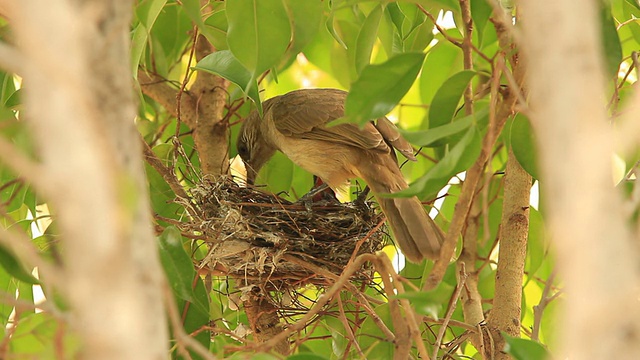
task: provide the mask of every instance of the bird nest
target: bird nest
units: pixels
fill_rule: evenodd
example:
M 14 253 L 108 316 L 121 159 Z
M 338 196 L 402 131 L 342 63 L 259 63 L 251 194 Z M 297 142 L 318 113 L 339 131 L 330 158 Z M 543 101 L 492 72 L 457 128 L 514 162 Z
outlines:
M 206 180 L 192 189 L 195 216 L 187 226 L 192 231 L 202 233 L 209 246 L 209 252 L 202 266 L 214 273 L 222 273 L 245 279 L 247 283 L 271 284 L 275 288 L 307 284 L 326 285 L 328 276 L 335 278 L 355 256 L 365 253 L 373 253 L 382 249 L 388 239 L 383 226 L 384 216 L 373 209 L 368 201 L 360 200 L 347 203 L 325 200 L 309 203 L 299 202 L 293 203 L 274 195 L 253 187 L 240 187 L 229 178 L 216 181 Z M 372 270 L 366 266 L 354 275 L 362 280 L 371 278 Z

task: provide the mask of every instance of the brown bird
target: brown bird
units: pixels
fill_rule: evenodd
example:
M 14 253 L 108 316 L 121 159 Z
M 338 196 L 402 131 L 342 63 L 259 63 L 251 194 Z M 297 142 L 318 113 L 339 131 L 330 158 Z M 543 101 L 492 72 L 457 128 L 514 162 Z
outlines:
M 299 166 L 322 179 L 330 187 L 335 190 L 343 185 L 350 179 L 361 178 L 369 185 L 386 217 L 401 250 L 410 261 L 418 262 L 425 258 L 437 259 L 445 235 L 428 215 L 417 197 L 403 198 L 390 198 L 379 194 L 392 193 L 408 188 L 407 184 L 399 168 L 393 147 L 415 162 L 412 146 L 400 135 L 395 126 L 385 117 L 379 118 L 376 123 L 369 122 L 363 128 L 348 123 L 327 127 L 328 123 L 343 116 L 346 92 L 335 89 L 305 89 L 294 91 L 267 100 L 263 103 L 264 115 L 262 119 L 255 110 L 245 119 L 237 141 L 237 149 L 247 168 L 247 182 L 252 184 L 260 168 L 279 150 Z

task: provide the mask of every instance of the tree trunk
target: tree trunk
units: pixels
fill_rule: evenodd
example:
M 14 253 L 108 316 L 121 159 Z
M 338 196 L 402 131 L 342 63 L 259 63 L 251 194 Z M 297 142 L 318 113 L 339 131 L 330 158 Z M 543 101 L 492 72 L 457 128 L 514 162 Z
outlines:
M 132 7 L 130 1 L 79 1 L 61 0 L 45 3 L 29 0 L 13 3 L 15 12 L 12 17 L 24 58 L 24 70 L 26 115 L 33 131 L 44 170 L 42 174 L 53 190 L 43 194 L 52 208 L 62 236 L 64 249 L 63 277 L 66 281 L 61 286 L 70 306 L 70 323 L 82 340 L 81 359 L 166 359 L 168 351 L 168 335 L 161 288 L 163 277 L 151 224 L 150 208 L 138 134 L 134 124 L 136 113 L 129 63 L 129 29 Z

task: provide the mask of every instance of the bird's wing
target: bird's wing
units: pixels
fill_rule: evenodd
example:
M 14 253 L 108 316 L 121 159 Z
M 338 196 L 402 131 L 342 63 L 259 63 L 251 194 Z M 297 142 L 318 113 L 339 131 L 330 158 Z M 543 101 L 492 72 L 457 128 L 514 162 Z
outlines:
M 390 151 L 383 135 L 372 123 L 367 123 L 362 129 L 354 124 L 342 124 L 326 128 L 326 124 L 344 115 L 344 104 L 347 92 L 335 89 L 305 89 L 291 92 L 271 100 L 270 113 L 266 116 L 271 116 L 277 130 L 286 136 L 317 140 L 343 144 L 369 150 L 374 149 L 386 153 Z

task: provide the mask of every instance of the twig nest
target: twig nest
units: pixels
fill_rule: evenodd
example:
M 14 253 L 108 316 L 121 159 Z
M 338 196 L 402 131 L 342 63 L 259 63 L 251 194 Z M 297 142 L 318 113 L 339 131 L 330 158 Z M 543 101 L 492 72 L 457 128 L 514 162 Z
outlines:
M 292 203 L 277 196 L 252 187 L 240 187 L 228 177 L 217 181 L 205 180 L 192 190 L 195 217 L 188 226 L 190 230 L 202 233 L 210 247 L 209 253 L 203 264 L 212 271 L 221 272 L 246 279 L 250 283 L 269 283 L 277 288 L 287 285 L 299 285 L 310 282 L 320 286 L 326 284 L 326 278 L 313 269 L 324 269 L 338 276 L 352 257 L 364 253 L 372 253 L 382 249 L 388 237 L 384 231 L 383 216 L 372 208 L 368 202 L 362 201 L 343 203 L 324 200 L 307 204 L 301 203 Z M 360 273 L 361 278 L 368 278 L 370 274 Z

